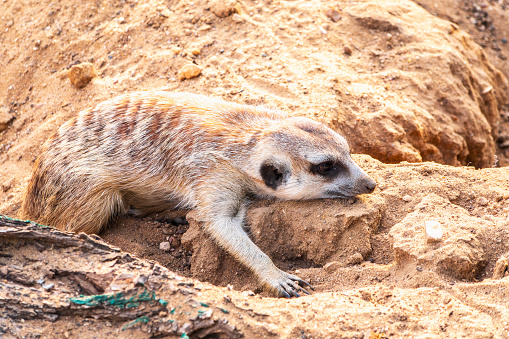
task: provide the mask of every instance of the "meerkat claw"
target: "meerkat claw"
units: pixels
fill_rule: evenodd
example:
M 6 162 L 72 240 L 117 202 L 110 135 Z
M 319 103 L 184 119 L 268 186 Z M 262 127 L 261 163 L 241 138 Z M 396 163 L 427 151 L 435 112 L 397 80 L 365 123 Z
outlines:
M 299 279 L 297 280 L 300 287 L 301 285 L 302 287 L 306 286 L 310 288 L 310 289 L 314 291 L 314 290 L 313 286 L 312 286 L 307 282 L 303 280 Z M 307 291 L 306 292 L 307 294 Z
M 302 287 L 308 287 L 312 290 L 314 291 L 314 289 L 309 283 L 304 280 L 303 280 L 296 276 L 290 275 L 290 279 L 298 284 L 300 290 L 304 291 L 309 294 L 306 290 L 302 289 Z
M 291 297 L 286 291 L 282 290 L 278 291 L 281 293 L 283 297 L 287 298 L 291 298 Z
M 303 280 L 293 275 L 283 272 L 284 274 L 280 281 L 275 284 L 275 288 L 280 296 L 288 298 L 295 297 L 301 297 L 301 292 L 309 295 L 310 293 L 301 286 L 308 287 L 314 290 L 310 284 Z

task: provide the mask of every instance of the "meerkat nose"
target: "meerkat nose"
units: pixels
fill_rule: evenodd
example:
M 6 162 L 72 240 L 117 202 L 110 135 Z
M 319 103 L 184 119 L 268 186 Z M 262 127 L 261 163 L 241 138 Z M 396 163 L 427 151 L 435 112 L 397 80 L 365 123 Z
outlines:
M 377 185 L 377 184 L 373 179 L 369 178 L 368 178 L 366 183 L 365 185 L 366 189 L 369 193 L 373 192 Z

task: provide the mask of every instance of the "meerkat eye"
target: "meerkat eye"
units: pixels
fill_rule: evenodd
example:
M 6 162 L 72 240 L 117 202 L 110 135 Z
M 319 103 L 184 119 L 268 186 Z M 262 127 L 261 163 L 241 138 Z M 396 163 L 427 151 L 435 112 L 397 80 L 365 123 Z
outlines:
M 329 161 L 324 161 L 318 164 L 312 164 L 310 169 L 311 173 L 327 178 L 333 178 L 337 176 L 341 171 L 343 167 L 342 166 L 341 164 L 336 162 L 332 160 L 327 160 Z
M 325 161 L 327 162 L 323 162 L 317 165 L 317 173 L 321 175 L 326 175 L 331 172 L 334 168 L 334 163 L 331 161 Z

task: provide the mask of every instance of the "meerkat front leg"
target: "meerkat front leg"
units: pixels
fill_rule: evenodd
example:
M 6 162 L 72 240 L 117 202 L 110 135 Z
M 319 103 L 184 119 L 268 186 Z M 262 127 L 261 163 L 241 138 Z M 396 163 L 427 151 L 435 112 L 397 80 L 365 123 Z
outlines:
M 244 220 L 246 209 L 245 193 L 250 184 L 246 181 L 245 176 L 229 168 L 228 171 L 220 170 L 214 172 L 213 180 L 204 180 L 200 186 L 197 208 L 198 214 L 203 222 L 207 231 L 218 243 L 238 260 L 254 271 L 260 281 L 280 296 L 289 297 L 293 296 L 300 297 L 299 292 L 309 293 L 301 287 L 306 286 L 312 288 L 308 283 L 296 276 L 287 273 L 277 268 L 268 256 L 255 245 L 244 231 L 242 227 Z

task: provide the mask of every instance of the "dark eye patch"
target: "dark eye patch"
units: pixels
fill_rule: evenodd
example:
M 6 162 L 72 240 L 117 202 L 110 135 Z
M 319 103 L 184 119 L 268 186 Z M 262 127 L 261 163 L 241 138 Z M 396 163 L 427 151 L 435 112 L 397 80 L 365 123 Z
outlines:
M 286 176 L 288 176 L 289 171 L 285 167 L 281 165 L 277 165 L 267 162 L 261 165 L 260 172 L 261 176 L 267 186 L 275 190 L 282 184 Z
M 311 164 L 311 168 L 310 169 L 311 173 L 316 174 L 314 175 L 319 175 L 325 178 L 334 178 L 340 174 L 341 172 L 345 170 L 343 165 L 339 163 L 329 160 L 330 161 L 326 161 L 316 164 Z

